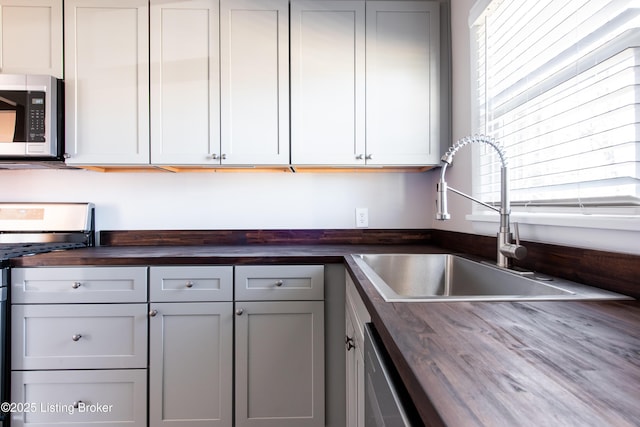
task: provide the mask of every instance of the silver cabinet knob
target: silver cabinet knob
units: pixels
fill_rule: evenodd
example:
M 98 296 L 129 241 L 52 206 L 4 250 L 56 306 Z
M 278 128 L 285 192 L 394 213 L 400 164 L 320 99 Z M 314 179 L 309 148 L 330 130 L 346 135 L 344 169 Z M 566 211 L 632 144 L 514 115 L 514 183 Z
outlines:
M 152 309 L 151 311 L 150 309 L 149 316 L 151 317 L 155 317 L 158 313 L 158 311 L 154 309 Z
M 367 160 L 371 160 L 372 158 L 372 154 L 368 154 L 365 158 Z
M 221 157 L 222 160 L 225 160 L 226 158 L 226 154 L 222 154 Z
M 72 284 L 72 288 L 75 289 L 79 289 L 77 288 L 81 287 L 82 283 L 80 282 L 75 282 Z
M 187 288 L 191 288 L 193 287 L 195 283 L 192 281 L 187 281 L 185 285 Z
M 220 159 L 219 158 L 218 154 L 214 153 L 211 155 L 211 159 L 216 160 Z
M 364 155 L 363 154 L 359 154 L 355 157 L 357 161 L 358 160 L 362 160 L 364 157 Z
M 241 315 L 244 313 L 244 309 L 242 308 L 240 308 L 236 310 L 236 315 L 240 316 Z
M 80 340 L 82 337 L 82 335 L 80 334 L 76 334 L 72 336 L 72 340 L 76 342 Z
M 275 282 L 275 286 L 278 287 L 279 287 L 283 286 L 284 282 L 283 280 L 279 280 Z

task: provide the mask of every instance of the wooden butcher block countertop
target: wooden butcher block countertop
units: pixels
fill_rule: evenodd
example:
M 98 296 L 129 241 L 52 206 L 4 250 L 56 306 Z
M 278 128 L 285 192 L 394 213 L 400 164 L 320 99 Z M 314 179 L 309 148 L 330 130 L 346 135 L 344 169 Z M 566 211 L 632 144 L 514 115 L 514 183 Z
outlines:
M 599 426 L 640 426 L 640 301 L 445 302 L 395 303 L 385 302 L 348 254 L 355 253 L 418 253 L 443 252 L 438 247 L 427 245 L 298 245 L 208 246 L 100 247 L 36 255 L 13 260 L 12 266 L 48 266 L 190 264 L 243 264 L 264 262 L 287 263 L 344 263 L 371 314 L 372 320 L 426 425 L 461 427 L 468 426 Z

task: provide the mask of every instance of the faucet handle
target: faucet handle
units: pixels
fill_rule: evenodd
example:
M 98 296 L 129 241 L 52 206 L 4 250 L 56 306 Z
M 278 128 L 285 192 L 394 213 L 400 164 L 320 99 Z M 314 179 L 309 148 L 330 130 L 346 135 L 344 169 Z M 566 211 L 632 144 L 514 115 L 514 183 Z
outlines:
M 527 250 L 526 247 L 520 244 L 519 230 L 518 223 L 514 221 L 513 228 L 515 240 L 515 243 L 510 243 L 508 236 L 506 242 L 500 245 L 499 249 L 500 253 L 506 257 L 521 260 L 525 258 L 527 254 Z
M 519 244 L 512 243 L 508 243 L 500 246 L 499 250 L 501 254 L 508 258 L 513 258 L 519 260 L 524 259 L 527 255 L 527 251 L 526 247 Z

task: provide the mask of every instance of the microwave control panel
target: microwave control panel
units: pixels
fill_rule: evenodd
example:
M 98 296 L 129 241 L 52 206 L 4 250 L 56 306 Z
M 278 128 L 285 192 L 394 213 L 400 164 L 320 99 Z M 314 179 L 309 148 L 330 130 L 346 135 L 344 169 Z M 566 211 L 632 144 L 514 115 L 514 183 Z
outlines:
M 45 92 L 28 92 L 27 106 L 28 114 L 28 142 L 45 142 Z

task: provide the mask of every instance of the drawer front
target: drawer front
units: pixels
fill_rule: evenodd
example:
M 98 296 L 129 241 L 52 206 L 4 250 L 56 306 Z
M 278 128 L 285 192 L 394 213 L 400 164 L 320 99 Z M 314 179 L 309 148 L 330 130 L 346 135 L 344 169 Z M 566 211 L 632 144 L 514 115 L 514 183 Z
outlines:
M 12 303 L 96 303 L 119 302 L 147 302 L 147 267 L 35 267 L 33 268 L 15 268 L 10 270 Z
M 150 267 L 150 301 L 155 302 L 213 301 L 233 301 L 233 266 L 169 266 L 167 267 Z
M 310 265 L 290 266 L 270 265 L 268 266 L 237 266 L 235 272 L 235 300 L 239 301 L 284 300 L 324 300 L 324 265 Z
M 76 304 L 72 305 L 16 305 L 12 307 L 12 369 L 17 370 L 50 369 L 62 369 L 145 368 L 147 361 L 147 330 L 148 316 L 146 304 Z
M 32 426 L 45 427 L 78 425 L 89 426 L 94 424 L 101 427 L 142 427 L 146 426 L 146 370 L 134 369 L 128 370 L 62 371 L 21 371 L 11 373 L 11 402 L 27 403 L 26 411 L 11 413 L 11 423 L 12 427 Z

